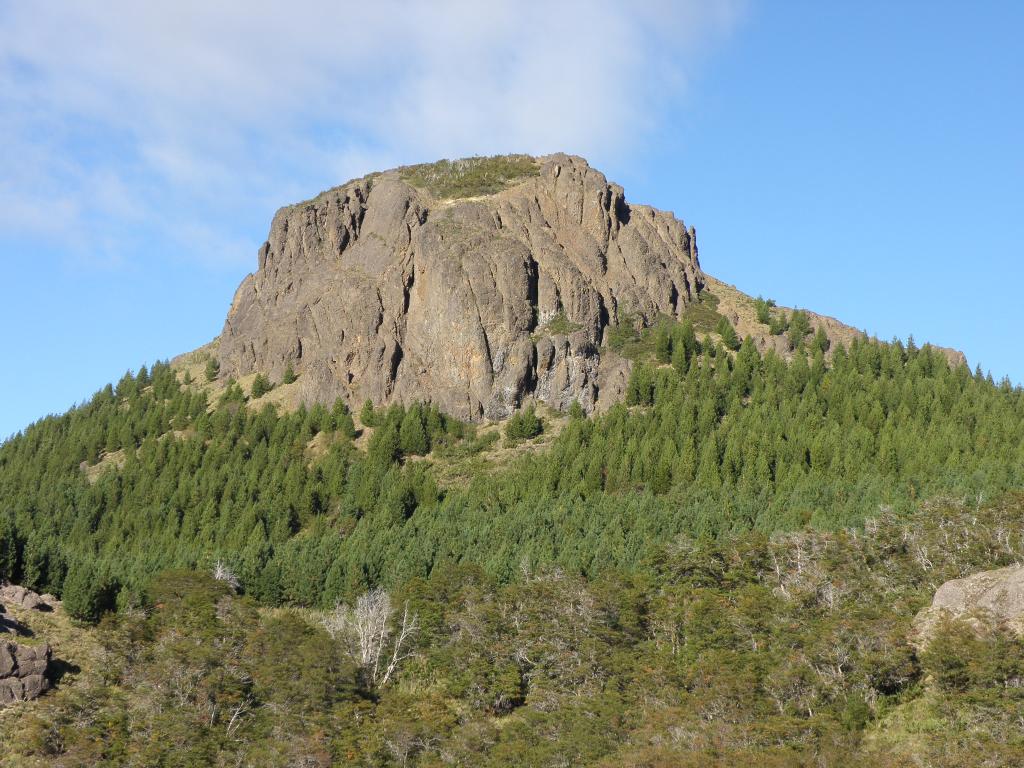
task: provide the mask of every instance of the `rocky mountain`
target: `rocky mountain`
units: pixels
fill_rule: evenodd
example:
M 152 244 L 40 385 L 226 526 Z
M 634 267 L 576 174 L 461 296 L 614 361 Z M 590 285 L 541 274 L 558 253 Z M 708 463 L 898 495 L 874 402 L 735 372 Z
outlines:
M 236 293 L 220 337 L 206 350 L 218 358 L 223 380 L 261 373 L 278 382 L 289 367 L 299 375 L 289 401 L 330 403 L 340 397 L 351 405 L 428 402 L 465 421 L 501 419 L 529 400 L 563 411 L 576 401 L 588 412 L 603 410 L 622 398 L 632 362 L 608 343 L 616 328 L 631 327 L 638 331 L 663 321 L 679 321 L 704 305 L 699 333 L 714 333 L 716 320 L 726 320 L 741 337 L 751 336 L 759 347 L 788 357 L 793 341 L 758 319 L 752 298 L 702 272 L 695 231 L 671 213 L 627 202 L 624 191 L 579 157 L 560 154 L 545 157 L 501 156 L 405 167 L 369 175 L 278 211 L 259 254 L 257 271 L 245 278 Z M 804 312 L 809 332 L 820 328 L 831 343 L 849 341 L 864 334 L 832 318 Z M 944 349 L 952 363 L 964 360 L 958 352 Z
M 340 396 L 352 403 L 427 400 L 463 419 L 502 418 L 529 396 L 561 410 L 576 400 L 589 412 L 599 402 L 618 398 L 625 379 L 625 361 L 601 347 L 610 326 L 626 322 L 645 323 L 661 314 L 678 318 L 704 287 L 694 230 L 669 213 L 626 202 L 623 190 L 580 158 L 561 154 L 537 159 L 520 157 L 481 159 L 394 170 L 360 179 L 278 212 L 259 254 L 259 270 L 242 281 L 218 344 L 222 372 L 237 378 L 259 370 L 279 378 L 289 364 L 302 374 L 304 397 L 327 402 Z M 462 183 L 480 175 L 485 195 Z M 499 164 L 489 177 L 485 163 Z

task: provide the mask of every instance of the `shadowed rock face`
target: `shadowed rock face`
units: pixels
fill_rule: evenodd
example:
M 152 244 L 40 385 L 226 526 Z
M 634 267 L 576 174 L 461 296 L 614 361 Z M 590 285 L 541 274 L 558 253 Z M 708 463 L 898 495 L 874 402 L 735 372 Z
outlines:
M 626 203 L 621 189 L 577 157 L 555 155 L 536 160 L 539 172 L 493 195 L 442 202 L 405 182 L 396 170 L 354 181 L 276 213 L 268 239 L 259 251 L 259 268 L 239 286 L 220 338 L 221 373 L 236 377 L 258 371 L 279 379 L 290 363 L 299 375 L 305 401 L 329 402 L 340 396 L 352 404 L 427 401 L 462 419 L 503 418 L 529 397 L 563 410 L 576 399 L 588 412 L 620 398 L 629 364 L 600 347 L 609 324 L 652 320 L 660 313 L 678 317 L 703 287 L 694 232 L 670 214 Z

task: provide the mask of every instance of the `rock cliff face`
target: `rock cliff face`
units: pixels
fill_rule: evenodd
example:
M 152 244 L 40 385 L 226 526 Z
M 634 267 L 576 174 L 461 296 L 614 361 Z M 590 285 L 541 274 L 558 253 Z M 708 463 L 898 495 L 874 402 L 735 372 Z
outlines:
M 402 169 L 365 177 L 278 212 L 259 254 L 258 269 L 238 289 L 217 346 L 222 374 L 237 377 L 259 371 L 278 380 L 290 364 L 298 375 L 304 400 L 329 402 L 340 396 L 354 406 L 369 398 L 377 404 L 426 400 L 457 417 L 470 420 L 502 418 L 530 397 L 562 410 L 576 400 L 588 411 L 619 399 L 628 369 L 626 362 L 600 347 L 611 324 L 652 321 L 660 313 L 678 317 L 704 286 L 694 231 L 670 214 L 627 203 L 622 190 L 578 157 L 555 155 L 530 161 L 533 169 L 492 194 L 448 199 L 412 182 Z

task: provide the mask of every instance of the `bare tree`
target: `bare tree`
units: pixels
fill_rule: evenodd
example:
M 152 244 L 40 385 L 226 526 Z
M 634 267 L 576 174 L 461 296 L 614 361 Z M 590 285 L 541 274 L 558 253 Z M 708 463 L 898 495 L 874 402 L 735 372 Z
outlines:
M 333 637 L 345 641 L 349 652 L 361 668 L 371 684 L 377 687 L 385 686 L 393 676 L 401 662 L 412 655 L 410 642 L 418 627 L 418 616 L 409 612 L 408 601 L 404 605 L 400 624 L 396 633 L 394 625 L 395 614 L 389 594 L 381 588 L 375 588 L 359 597 L 354 607 L 339 605 L 323 619 L 325 628 Z
M 215 580 L 221 581 L 229 585 L 236 593 L 240 587 L 240 581 L 236 575 L 229 568 L 223 561 L 217 560 L 214 565 L 212 575 Z

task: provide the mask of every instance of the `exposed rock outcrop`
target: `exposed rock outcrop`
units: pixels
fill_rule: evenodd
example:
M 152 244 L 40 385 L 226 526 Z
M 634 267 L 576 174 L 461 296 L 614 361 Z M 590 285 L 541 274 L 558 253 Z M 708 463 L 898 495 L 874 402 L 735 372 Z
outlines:
M 50 645 L 27 646 L 9 642 L 0 642 L 0 706 L 33 699 L 49 688 L 49 682 L 46 676 L 51 656 Z
M 954 619 L 963 619 L 975 624 L 987 623 L 1004 625 L 1024 635 L 1024 566 L 1010 566 L 1001 569 L 976 573 L 964 578 L 949 581 L 941 585 L 934 596 L 932 605 L 920 612 L 915 620 L 915 631 L 919 644 L 926 644 L 933 632 L 934 628 L 944 616 Z
M 460 419 L 503 418 L 530 397 L 562 410 L 576 400 L 588 411 L 619 399 L 629 364 L 601 347 L 608 326 L 623 322 L 650 322 L 660 314 L 678 317 L 704 286 L 694 231 L 669 213 L 627 203 L 622 189 L 578 157 L 554 155 L 536 160 L 536 175 L 527 175 L 492 195 L 443 201 L 406 181 L 401 169 L 359 179 L 276 213 L 267 242 L 260 248 L 258 270 L 242 281 L 217 346 L 222 375 L 240 377 L 258 370 L 278 380 L 290 364 L 299 375 L 305 401 L 329 401 L 341 396 L 354 406 L 369 398 L 378 404 L 427 400 Z
M 0 584 L 0 602 L 30 610 L 43 608 L 47 606 L 47 602 L 44 596 L 38 594 L 24 587 L 10 584 Z

